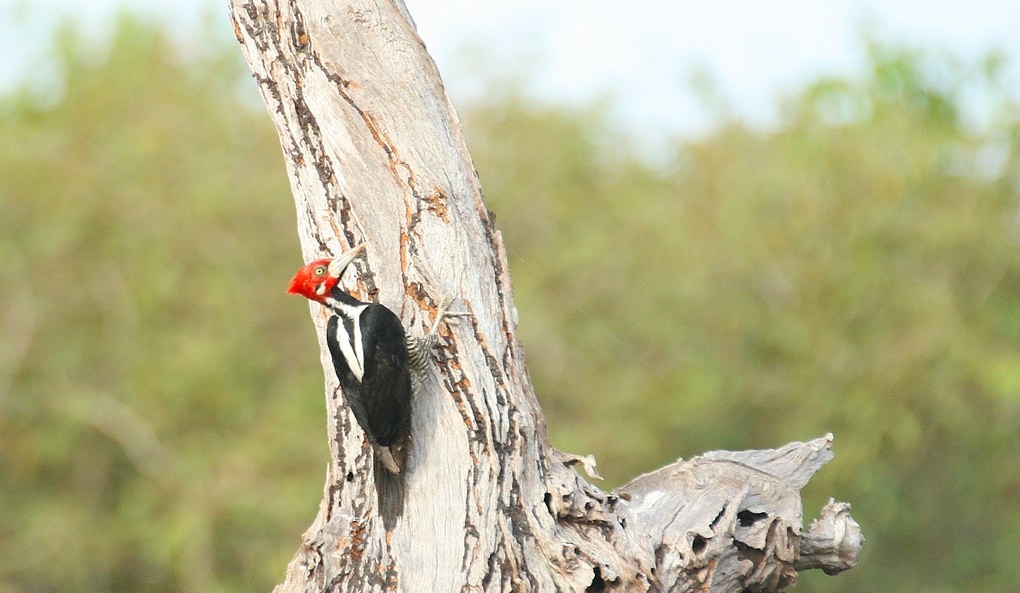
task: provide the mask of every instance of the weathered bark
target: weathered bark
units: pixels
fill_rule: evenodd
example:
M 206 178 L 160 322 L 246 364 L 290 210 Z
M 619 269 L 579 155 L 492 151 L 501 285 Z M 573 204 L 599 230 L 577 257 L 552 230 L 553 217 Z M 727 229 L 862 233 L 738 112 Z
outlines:
M 375 299 L 396 311 L 414 336 L 426 332 L 442 302 L 456 298 L 452 308 L 468 314 L 445 323 L 429 376 L 416 395 L 404 514 L 393 530 L 387 532 L 376 512 L 370 447 L 344 404 L 323 344 L 331 457 L 321 507 L 278 591 L 623 591 L 775 591 L 795 582 L 797 568 L 818 567 L 834 573 L 855 564 L 862 537 L 846 506 L 831 504 L 808 533 L 803 533 L 799 489 L 830 456 L 831 436 L 770 451 L 709 454 L 644 475 L 611 494 L 587 483 L 571 467 L 584 460 L 552 450 L 516 337 L 515 311 L 503 242 L 485 205 L 457 115 L 446 96 L 440 77 L 400 0 L 230 0 L 235 31 L 279 133 L 295 199 L 303 254 L 307 261 L 367 242 L 366 256 L 353 264 L 346 287 L 364 300 Z M 314 304 L 312 314 L 320 340 L 326 315 Z

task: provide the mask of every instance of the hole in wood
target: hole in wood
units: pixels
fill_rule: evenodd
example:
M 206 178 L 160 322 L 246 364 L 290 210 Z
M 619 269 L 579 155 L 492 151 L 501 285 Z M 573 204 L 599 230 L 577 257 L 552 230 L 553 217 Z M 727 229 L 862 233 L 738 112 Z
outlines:
M 601 568 L 597 566 L 593 569 L 594 576 L 591 584 L 585 589 L 586 593 L 600 593 L 606 590 L 606 584 L 601 574 Z
M 717 515 L 710 524 L 710 528 L 714 531 L 716 527 L 725 514 L 727 507 L 724 505 Z
M 703 537 L 699 535 L 695 535 L 693 539 L 691 544 L 692 550 L 695 554 L 700 555 L 704 552 L 707 547 L 707 540 Z
M 748 527 L 759 521 L 768 517 L 768 513 L 758 513 L 747 510 L 742 510 L 737 515 L 740 527 Z

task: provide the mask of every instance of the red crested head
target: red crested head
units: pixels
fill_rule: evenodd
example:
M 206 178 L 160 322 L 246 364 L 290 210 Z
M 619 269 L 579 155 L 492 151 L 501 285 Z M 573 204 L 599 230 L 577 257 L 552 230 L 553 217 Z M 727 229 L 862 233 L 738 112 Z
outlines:
M 311 262 L 301 267 L 296 273 L 288 286 L 287 293 L 300 295 L 317 302 L 325 304 L 327 298 L 339 281 L 342 273 L 364 247 L 363 243 L 335 259 L 322 259 Z
M 329 264 L 334 260 L 328 259 L 321 259 L 312 262 L 300 268 L 291 280 L 287 290 L 288 294 L 297 294 L 318 302 L 324 302 L 326 297 L 338 283 L 339 277 L 329 275 Z

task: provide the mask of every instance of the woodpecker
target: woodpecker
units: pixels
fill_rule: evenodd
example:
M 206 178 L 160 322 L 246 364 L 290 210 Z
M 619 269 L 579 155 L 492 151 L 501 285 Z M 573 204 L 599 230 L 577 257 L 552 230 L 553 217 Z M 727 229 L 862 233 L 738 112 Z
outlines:
M 320 259 L 301 267 L 290 282 L 287 293 L 300 295 L 326 306 L 332 314 L 327 323 L 326 339 L 335 371 L 347 401 L 359 425 L 365 433 L 375 452 L 376 468 L 375 475 L 380 507 L 385 519 L 401 514 L 403 494 L 398 474 L 404 469 L 410 435 L 412 395 L 412 371 L 421 372 L 428 360 L 428 351 L 436 342 L 436 328 L 443 315 L 442 311 L 428 337 L 411 339 L 406 333 L 397 315 L 381 304 L 361 302 L 339 288 L 341 274 L 364 248 L 362 243 L 353 249 L 334 259 Z

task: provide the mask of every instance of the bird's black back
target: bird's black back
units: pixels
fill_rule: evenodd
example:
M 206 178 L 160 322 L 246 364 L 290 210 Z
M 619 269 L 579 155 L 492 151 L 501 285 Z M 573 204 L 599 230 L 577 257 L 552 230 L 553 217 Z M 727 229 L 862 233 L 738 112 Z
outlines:
M 364 350 L 364 372 L 360 382 L 343 356 L 339 341 L 344 335 L 337 331 L 344 321 L 338 313 L 329 319 L 327 327 L 327 342 L 338 378 L 355 417 L 372 442 L 387 447 L 406 438 L 410 431 L 412 389 L 405 334 L 399 318 L 386 307 L 378 304 L 368 304 L 358 319 L 346 320 L 347 336 L 353 336 L 352 324 L 360 323 Z

